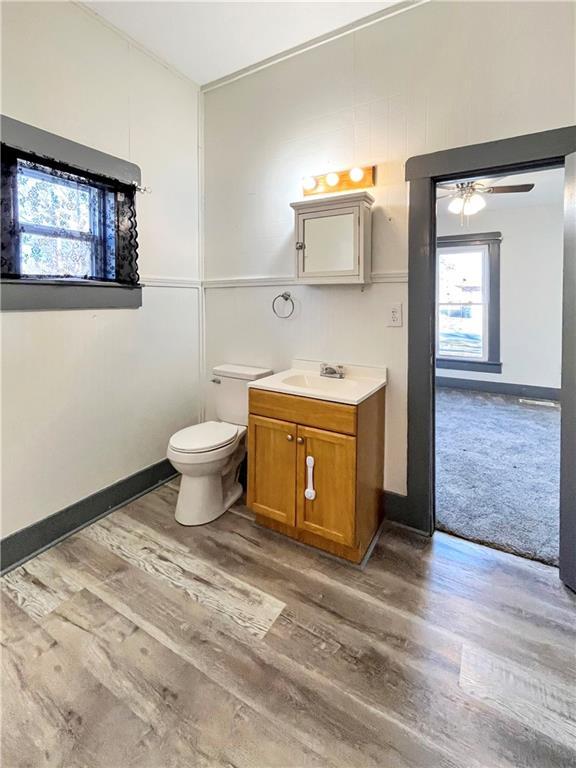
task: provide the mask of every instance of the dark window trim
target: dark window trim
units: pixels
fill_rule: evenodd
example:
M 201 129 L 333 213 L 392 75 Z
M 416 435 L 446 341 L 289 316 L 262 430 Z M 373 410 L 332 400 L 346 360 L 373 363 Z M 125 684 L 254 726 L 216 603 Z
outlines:
M 126 184 L 139 186 L 141 182 L 141 172 L 138 165 L 70 140 L 7 116 L 0 115 L 1 141 L 10 147 L 70 166 L 81 172 L 91 172 L 96 175 L 110 178 Z
M 500 246 L 502 239 L 502 232 L 488 232 L 486 233 L 472 233 L 437 237 L 437 248 L 463 246 L 468 247 L 477 245 L 488 246 L 489 272 L 489 280 L 488 293 L 489 297 L 488 336 L 488 360 L 478 361 L 454 357 L 436 357 L 436 368 L 462 370 L 500 374 L 502 370 L 502 363 L 500 358 Z
M 436 369 L 444 369 L 468 371 L 483 372 L 497 374 L 502 373 L 502 363 L 499 361 L 479 361 L 455 358 L 436 358 Z
M 19 279 L 21 280 L 1 280 L 0 285 L 0 302 L 2 311 L 38 311 L 92 309 L 135 309 L 142 306 L 142 285 L 132 286 L 109 282 L 93 281 Z
M 140 283 L 120 280 L 103 281 L 95 279 L 45 278 L 30 278 L 17 275 L 4 275 L 0 282 L 0 310 L 5 311 L 22 311 L 72 309 L 118 308 L 139 308 L 142 303 Z M 106 179 L 111 180 L 116 188 L 124 188 L 132 190 L 141 183 L 141 172 L 137 165 L 19 121 L 4 115 L 0 115 L 0 126 L 2 143 L 22 156 L 40 161 L 45 160 L 49 166 L 59 170 L 77 173 L 90 181 L 101 184 Z M 132 206 L 130 215 L 133 215 L 133 203 L 126 198 L 126 206 Z

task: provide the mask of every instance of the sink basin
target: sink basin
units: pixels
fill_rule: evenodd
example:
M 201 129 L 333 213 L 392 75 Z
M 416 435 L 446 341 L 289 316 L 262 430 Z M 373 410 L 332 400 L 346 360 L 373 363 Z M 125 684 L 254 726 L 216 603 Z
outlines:
M 386 368 L 380 367 L 352 366 L 345 366 L 345 377 L 341 379 L 322 376 L 318 374 L 320 363 L 313 361 L 295 360 L 292 368 L 249 383 L 250 388 L 265 390 L 328 401 L 357 405 L 378 390 L 386 385 Z
M 357 389 L 358 383 L 352 379 L 340 379 L 311 374 L 291 374 L 282 379 L 285 384 L 305 389 L 324 390 L 330 392 L 352 392 Z

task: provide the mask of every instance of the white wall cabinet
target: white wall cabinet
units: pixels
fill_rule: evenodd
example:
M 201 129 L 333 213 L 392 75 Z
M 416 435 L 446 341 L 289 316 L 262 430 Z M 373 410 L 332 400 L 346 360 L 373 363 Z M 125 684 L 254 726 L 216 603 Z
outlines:
M 367 191 L 290 203 L 295 213 L 296 281 L 308 284 L 319 284 L 366 283 L 371 281 L 371 212 L 374 199 Z

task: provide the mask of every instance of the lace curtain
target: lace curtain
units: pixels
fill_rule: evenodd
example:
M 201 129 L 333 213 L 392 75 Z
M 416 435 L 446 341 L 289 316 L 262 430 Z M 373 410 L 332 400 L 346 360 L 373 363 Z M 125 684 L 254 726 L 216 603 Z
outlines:
M 1 244 L 1 278 L 64 279 L 111 281 L 129 285 L 138 285 L 137 256 L 137 234 L 134 187 L 86 172 L 79 172 L 53 161 L 39 158 L 2 145 L 1 170 L 1 205 L 2 221 Z

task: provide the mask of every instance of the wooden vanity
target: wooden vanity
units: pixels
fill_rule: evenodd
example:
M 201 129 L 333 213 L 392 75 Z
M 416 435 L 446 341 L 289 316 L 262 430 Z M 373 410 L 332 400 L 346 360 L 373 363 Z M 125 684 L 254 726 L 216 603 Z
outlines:
M 381 388 L 357 405 L 352 405 L 258 389 L 249 389 L 248 482 L 247 504 L 255 514 L 258 523 L 300 541 L 354 562 L 360 563 L 381 523 L 384 456 L 384 431 L 385 389 Z

